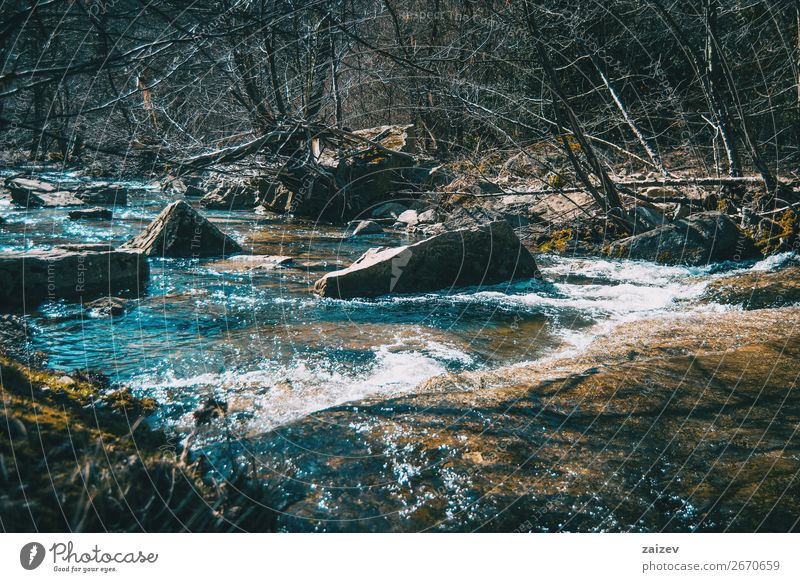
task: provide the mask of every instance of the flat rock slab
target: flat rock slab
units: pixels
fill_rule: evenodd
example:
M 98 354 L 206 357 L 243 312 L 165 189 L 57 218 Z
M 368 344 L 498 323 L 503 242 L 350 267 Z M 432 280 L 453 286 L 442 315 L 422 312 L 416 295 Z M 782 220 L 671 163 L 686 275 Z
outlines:
M 739 274 L 728 276 L 710 283 L 704 294 L 704 299 L 710 302 L 726 304 L 738 304 L 749 310 L 788 306 L 800 303 L 800 266 L 792 265 L 776 271 L 760 271 L 752 270 Z
M 720 261 L 746 259 L 756 254 L 752 243 L 738 228 L 735 222 L 726 214 L 718 212 L 707 212 L 693 215 L 638 235 L 629 237 L 613 242 L 609 247 L 609 255 L 620 258 L 639 259 L 668 264 L 681 264 L 697 266 Z
M 32 178 L 18 177 L 6 180 L 6 186 L 13 192 L 54 192 L 60 189 L 55 185 L 49 182 Z
M 180 200 L 167 205 L 141 234 L 124 244 L 121 248 L 142 250 L 147 256 L 180 257 L 196 258 L 221 256 L 241 253 L 242 249 L 238 243 L 223 232 L 184 201 Z
M 796 530 L 800 509 L 800 442 L 795 434 L 800 403 L 796 363 L 800 354 L 800 309 L 697 314 L 691 318 L 669 318 L 624 324 L 596 340 L 583 354 L 486 371 L 444 374 L 401 396 L 377 396 L 319 411 L 266 434 L 249 447 L 282 498 L 272 503 L 289 508 L 277 517 L 277 531 L 356 531 L 360 532 L 439 531 L 584 531 L 778 531 Z
M 221 260 L 208 265 L 210 268 L 220 272 L 242 272 L 264 270 L 273 270 L 280 267 L 289 267 L 296 266 L 294 257 L 279 255 L 253 255 L 243 254 Z
M 453 287 L 488 285 L 540 276 L 535 260 L 528 250 L 523 246 L 509 225 L 502 220 L 474 229 L 467 229 L 444 233 L 407 246 L 382 249 L 370 249 L 348 268 L 329 273 L 315 283 L 314 291 L 322 296 L 335 298 L 372 297 L 395 293 L 410 293 L 436 291 Z
M 43 208 L 60 207 L 85 206 L 85 202 L 75 196 L 72 192 L 66 191 L 60 191 L 38 192 L 18 190 L 12 190 L 12 200 L 15 204 L 29 208 Z
M 84 300 L 118 291 L 137 291 L 149 277 L 149 266 L 145 257 L 139 252 L 128 250 L 81 251 L 61 249 L 39 251 L 15 252 L 0 254 L 0 309 L 13 310 L 21 307 L 32 308 L 42 302 L 50 300 Z
M 77 185 L 53 183 L 38 179 L 18 177 L 7 180 L 5 185 L 10 191 L 13 203 L 28 207 L 43 207 L 78 206 L 86 204 L 103 205 L 116 205 L 121 206 L 127 204 L 128 188 L 121 184 L 110 182 L 94 182 Z

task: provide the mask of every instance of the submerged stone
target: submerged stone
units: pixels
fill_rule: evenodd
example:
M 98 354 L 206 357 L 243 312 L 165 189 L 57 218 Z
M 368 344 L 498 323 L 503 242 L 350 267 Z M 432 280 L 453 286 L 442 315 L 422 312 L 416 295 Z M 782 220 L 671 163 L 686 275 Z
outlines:
M 120 315 L 126 312 L 128 302 L 125 298 L 108 296 L 110 297 L 102 297 L 85 304 L 85 307 L 95 314 L 101 316 L 109 316 Z
M 213 257 L 233 254 L 242 252 L 240 245 L 200 214 L 186 202 L 181 200 L 168 204 L 141 234 L 125 244 L 120 248 L 137 249 L 149 256 L 180 257 Z
M 381 234 L 384 232 L 382 227 L 377 222 L 366 220 L 360 221 L 354 224 L 354 228 L 350 234 L 350 236 Z
M 495 284 L 540 276 L 534 258 L 521 243 L 507 222 L 494 222 L 483 227 L 444 233 L 407 246 L 383 249 L 370 249 L 348 268 L 329 273 L 315 283 L 314 289 L 320 296 L 338 298 L 371 297 L 395 293 L 429 292 L 454 287 Z
M 109 220 L 113 218 L 113 213 L 110 209 L 98 207 L 94 207 L 92 208 L 72 210 L 68 212 L 68 217 L 72 220 L 86 219 Z

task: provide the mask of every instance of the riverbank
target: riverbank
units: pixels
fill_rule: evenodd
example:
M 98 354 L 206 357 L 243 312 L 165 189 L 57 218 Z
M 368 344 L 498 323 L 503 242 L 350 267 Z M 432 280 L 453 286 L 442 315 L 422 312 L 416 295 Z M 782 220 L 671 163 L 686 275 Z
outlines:
M 177 438 L 151 426 L 145 419 L 157 409 L 154 399 L 134 397 L 128 389 L 111 389 L 103 378 L 91 373 L 68 375 L 25 365 L 9 356 L 7 346 L 0 347 L 0 429 L 4 436 L 0 440 L 0 529 L 7 532 L 97 532 L 272 531 L 275 525 L 266 485 L 247 479 L 243 473 L 233 475 L 230 482 L 216 483 L 206 478 L 202 457 L 191 454 Z M 13 324 L 2 321 L 3 333 Z M 14 339 L 17 348 L 24 337 Z

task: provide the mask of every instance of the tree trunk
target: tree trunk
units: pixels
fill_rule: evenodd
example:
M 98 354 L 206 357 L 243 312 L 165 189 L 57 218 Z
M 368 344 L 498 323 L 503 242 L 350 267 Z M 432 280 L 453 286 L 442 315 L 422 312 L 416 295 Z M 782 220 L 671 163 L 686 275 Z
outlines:
M 766 191 L 773 194 L 777 192 L 778 183 L 774 176 L 760 154 L 757 144 L 750 128 L 748 119 L 740 98 L 738 88 L 721 46 L 717 33 L 717 14 L 718 0 L 707 0 L 707 10 L 712 16 L 708 30 L 710 52 L 713 56 L 713 61 L 715 68 L 715 76 L 717 69 L 721 72 L 726 83 L 739 119 L 741 132 L 752 159 L 754 165 L 762 177 Z
M 724 121 L 726 115 L 723 114 L 724 102 L 720 101 L 714 86 L 710 82 L 710 73 L 709 66 L 708 41 L 706 47 L 705 66 L 701 68 L 693 42 L 689 40 L 675 21 L 658 0 L 648 0 L 649 6 L 653 7 L 662 19 L 681 47 L 700 82 L 709 110 L 712 119 L 711 121 L 722 140 L 728 166 L 728 175 L 732 177 L 740 175 L 738 156 L 734 137 L 729 131 Z
M 569 143 L 564 143 L 566 152 L 577 172 L 584 184 L 606 213 L 613 208 L 622 208 L 622 203 L 615 187 L 596 155 L 591 144 L 585 135 L 582 126 L 568 100 L 547 54 L 546 48 L 528 0 L 525 0 L 524 5 L 527 24 L 530 34 L 536 45 L 537 51 L 554 97 L 553 102 L 557 119 L 559 125 L 564 127 L 563 113 L 565 114 L 573 135 L 577 141 L 592 171 L 600 180 L 604 195 L 600 195 L 592 182 L 582 169 Z
M 625 121 L 651 161 L 661 174 L 666 177 L 669 175 L 662 160 L 656 151 L 650 146 L 649 142 L 645 137 L 629 114 L 619 95 L 611 82 L 605 74 L 599 62 L 594 54 L 589 54 L 590 58 L 603 83 L 623 117 Z

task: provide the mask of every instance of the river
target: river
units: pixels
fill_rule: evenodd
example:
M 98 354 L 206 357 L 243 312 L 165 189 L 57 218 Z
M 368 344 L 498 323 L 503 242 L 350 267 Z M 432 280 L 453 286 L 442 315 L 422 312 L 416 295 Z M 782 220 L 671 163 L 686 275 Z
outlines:
M 184 434 L 193 425 L 192 411 L 211 395 L 228 403 L 230 427 L 238 437 L 255 436 L 324 408 L 373 395 L 392 396 L 411 391 L 423 380 L 445 373 L 485 369 L 567 355 L 582 350 L 596 335 L 619 323 L 688 312 L 738 309 L 697 300 L 709 281 L 722 274 L 745 268 L 769 270 L 796 257 L 785 254 L 756 263 L 693 268 L 665 266 L 641 262 L 541 255 L 536 257 L 546 282 L 536 281 L 421 295 L 350 301 L 319 299 L 310 293 L 309 286 L 326 272 L 349 264 L 370 247 L 400 245 L 409 240 L 403 232 L 347 240 L 343 229 L 251 211 L 200 211 L 244 246 L 248 254 L 292 256 L 293 265 L 257 270 L 245 261 L 214 259 L 151 259 L 152 276 L 141 296 L 132 298 L 125 314 L 111 318 L 95 314 L 74 303 L 46 303 L 29 316 L 33 327 L 32 348 L 47 354 L 49 367 L 68 371 L 81 368 L 99 369 L 118 384 L 129 386 L 137 395 L 154 397 L 161 405 L 156 421 Z M 71 221 L 63 208 L 23 210 L 9 205 L 2 209 L 7 221 L 0 228 L 0 250 L 46 248 L 65 243 L 121 243 L 139 233 L 170 199 L 154 184 L 132 181 L 127 206 L 116 208 L 113 221 Z M 72 174 L 43 174 L 43 179 L 80 180 Z

